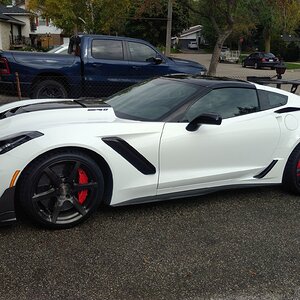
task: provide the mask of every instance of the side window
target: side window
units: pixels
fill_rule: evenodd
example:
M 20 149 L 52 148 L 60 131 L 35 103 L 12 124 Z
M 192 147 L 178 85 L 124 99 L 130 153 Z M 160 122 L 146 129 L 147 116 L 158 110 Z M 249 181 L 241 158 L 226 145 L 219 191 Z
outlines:
M 259 111 L 259 106 L 258 101 L 257 94 L 255 89 L 237 88 L 222 88 L 213 90 L 201 98 L 190 107 L 187 112 L 184 119 L 190 121 L 199 115 L 203 113 L 216 113 L 222 116 L 223 119 L 239 116 Z
M 156 51 L 155 51 L 150 47 L 146 45 L 139 43 L 132 42 L 128 42 L 129 49 L 130 55 L 130 60 L 133 61 L 139 61 L 144 62 L 154 57 L 154 59 L 157 55 Z
M 276 93 L 263 90 L 258 90 L 259 101 L 260 101 L 262 111 L 263 110 L 265 110 L 282 106 L 286 104 L 288 100 L 288 96 Z
M 118 60 L 122 60 L 124 59 L 123 52 L 122 41 L 106 40 L 93 40 L 92 45 L 92 56 L 95 58 L 99 59 Z

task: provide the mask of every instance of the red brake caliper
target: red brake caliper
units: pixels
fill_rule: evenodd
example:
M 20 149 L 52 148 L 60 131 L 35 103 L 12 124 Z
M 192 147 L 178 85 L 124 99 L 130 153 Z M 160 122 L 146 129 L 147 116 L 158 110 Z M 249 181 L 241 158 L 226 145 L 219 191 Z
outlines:
M 78 169 L 78 182 L 79 184 L 83 184 L 88 183 L 88 177 L 84 170 L 82 169 Z M 80 204 L 83 204 L 86 199 L 88 194 L 88 190 L 83 190 L 79 192 L 78 193 L 78 200 Z

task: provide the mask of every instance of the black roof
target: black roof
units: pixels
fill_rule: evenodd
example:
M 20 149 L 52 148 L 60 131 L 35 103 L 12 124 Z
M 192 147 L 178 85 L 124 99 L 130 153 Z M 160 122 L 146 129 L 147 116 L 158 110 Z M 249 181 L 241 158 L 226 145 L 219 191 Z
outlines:
M 183 74 L 173 74 L 164 76 L 163 77 L 167 78 L 176 79 L 184 81 L 205 87 L 215 88 L 228 87 L 238 87 L 251 88 L 255 88 L 254 84 L 247 81 L 241 80 L 225 77 L 203 76 L 199 76 Z
M 29 12 L 19 7 L 15 6 L 7 6 L 0 4 L 0 14 L 10 15 L 13 14 L 11 15 L 18 14 L 29 14 Z
M 21 8 L 14 6 L 7 6 L 0 4 L 0 21 L 4 21 L 4 22 L 22 25 L 25 25 L 25 23 L 21 21 L 14 18 L 13 16 L 28 14 L 30 14 L 29 12 Z

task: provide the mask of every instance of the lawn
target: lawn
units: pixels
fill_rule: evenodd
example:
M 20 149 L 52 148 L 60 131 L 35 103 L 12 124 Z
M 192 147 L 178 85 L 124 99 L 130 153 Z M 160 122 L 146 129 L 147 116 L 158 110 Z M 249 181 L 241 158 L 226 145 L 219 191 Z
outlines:
M 300 63 L 289 62 L 285 62 L 285 64 L 288 70 L 295 69 L 300 69 Z

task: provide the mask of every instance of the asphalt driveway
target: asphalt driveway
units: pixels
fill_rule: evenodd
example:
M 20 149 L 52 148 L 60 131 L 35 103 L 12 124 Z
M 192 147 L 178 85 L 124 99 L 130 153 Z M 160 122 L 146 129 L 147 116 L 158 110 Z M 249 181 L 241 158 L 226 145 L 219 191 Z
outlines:
M 300 204 L 299 197 L 288 194 L 277 188 L 261 188 L 222 192 L 196 198 L 146 205 L 118 208 L 106 208 L 98 212 L 91 220 L 79 227 L 62 231 L 49 231 L 33 227 L 24 221 L 15 226 L 0 229 L 1 276 L 0 287 L 0 299 L 114 299 L 186 299 L 300 299 Z

